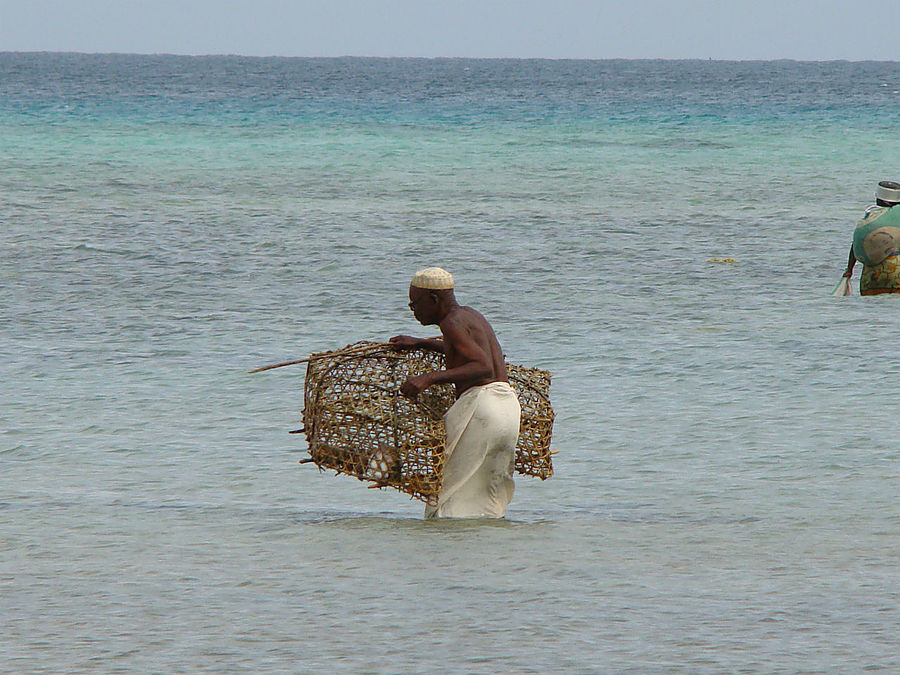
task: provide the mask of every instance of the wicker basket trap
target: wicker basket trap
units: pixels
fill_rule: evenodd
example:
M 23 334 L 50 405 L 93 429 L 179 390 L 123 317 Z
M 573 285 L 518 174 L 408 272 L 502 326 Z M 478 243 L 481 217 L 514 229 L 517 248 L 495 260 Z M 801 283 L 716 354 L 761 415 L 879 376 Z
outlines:
M 400 385 L 408 378 L 443 367 L 443 354 L 421 349 L 397 350 L 387 343 L 359 342 L 338 350 L 313 354 L 308 361 L 304 392 L 303 422 L 311 459 L 321 469 L 329 469 L 375 483 L 374 487 L 393 487 L 427 503 L 435 504 L 440 489 L 443 471 L 444 414 L 455 401 L 453 385 L 435 385 L 422 392 L 414 402 L 399 393 Z M 517 472 L 546 479 L 553 474 L 550 445 L 554 414 L 549 400 L 550 374 L 545 371 L 508 364 L 509 379 L 519 398 L 522 412 L 515 464 Z

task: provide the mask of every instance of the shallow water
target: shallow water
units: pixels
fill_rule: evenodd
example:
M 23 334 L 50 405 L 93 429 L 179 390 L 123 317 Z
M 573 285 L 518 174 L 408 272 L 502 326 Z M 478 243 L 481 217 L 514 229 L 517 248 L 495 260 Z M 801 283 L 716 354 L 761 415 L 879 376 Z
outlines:
M 897 64 L 266 59 L 0 54 L 0 375 L 0 585 L 6 618 L 0 646 L 3 670 L 86 672 L 814 672 L 897 671 L 900 529 L 896 500 L 900 461 L 895 435 L 895 298 L 829 298 L 845 264 L 852 229 L 880 178 L 895 178 Z M 457 277 L 458 297 L 489 317 L 510 360 L 553 372 L 555 476 L 546 482 L 522 478 L 504 522 L 423 522 L 421 503 L 296 463 L 307 454 L 300 427 L 302 365 L 248 376 L 248 369 L 365 339 L 424 333 L 405 308 L 409 276 L 432 264 L 447 266 Z

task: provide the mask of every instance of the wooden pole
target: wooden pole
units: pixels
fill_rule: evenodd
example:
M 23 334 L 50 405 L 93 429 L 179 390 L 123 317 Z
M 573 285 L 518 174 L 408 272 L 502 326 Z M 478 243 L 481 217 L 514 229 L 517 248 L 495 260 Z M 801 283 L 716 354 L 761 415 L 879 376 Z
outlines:
M 302 359 L 288 361 L 265 366 L 249 371 L 248 374 L 251 374 L 291 365 L 305 363 L 316 358 L 323 358 L 356 353 L 392 347 L 391 343 L 377 343 L 372 342 L 358 345 L 353 345 L 341 349 L 312 356 Z
M 250 374 L 256 373 L 268 370 L 296 364 L 304 363 L 309 361 L 309 358 L 303 358 L 305 359 L 293 360 L 289 361 L 265 366 L 252 370 L 248 371 L 249 375 Z

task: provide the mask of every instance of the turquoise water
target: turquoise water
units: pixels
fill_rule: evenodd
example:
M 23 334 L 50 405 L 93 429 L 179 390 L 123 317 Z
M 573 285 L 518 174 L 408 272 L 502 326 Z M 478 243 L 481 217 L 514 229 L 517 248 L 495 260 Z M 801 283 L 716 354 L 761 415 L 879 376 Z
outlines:
M 631 62 L 205 58 L 0 54 L 0 375 L 0 592 L 5 600 L 0 662 L 10 672 L 608 672 L 659 673 L 896 671 L 900 537 L 896 419 L 895 298 L 828 297 L 846 262 L 852 230 L 880 179 L 898 179 L 898 73 L 896 63 Z M 302 365 L 248 376 L 252 368 L 365 339 L 423 333 L 406 308 L 407 281 L 416 269 L 435 263 L 455 272 L 459 298 L 489 317 L 510 360 L 553 372 L 555 477 L 545 482 L 522 478 L 504 523 L 425 523 L 419 502 L 296 463 L 307 454 L 300 427 Z

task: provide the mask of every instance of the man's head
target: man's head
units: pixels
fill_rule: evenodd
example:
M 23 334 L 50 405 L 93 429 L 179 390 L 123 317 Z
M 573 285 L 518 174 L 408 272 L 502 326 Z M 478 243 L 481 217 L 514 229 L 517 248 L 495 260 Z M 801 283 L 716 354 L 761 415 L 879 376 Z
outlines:
M 879 181 L 875 194 L 876 201 L 879 206 L 883 206 L 892 207 L 900 202 L 900 183 L 889 181 Z
M 436 267 L 430 267 L 418 271 L 412 279 L 409 290 L 409 306 L 417 320 L 424 325 L 431 325 L 439 323 L 451 305 L 455 304 L 454 288 L 455 284 L 452 275 L 444 269 Z

